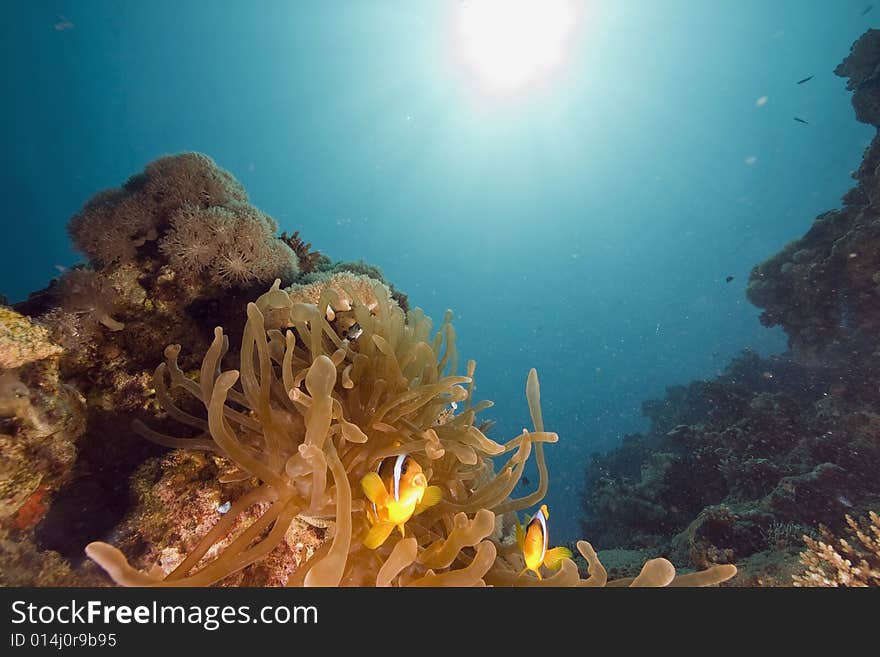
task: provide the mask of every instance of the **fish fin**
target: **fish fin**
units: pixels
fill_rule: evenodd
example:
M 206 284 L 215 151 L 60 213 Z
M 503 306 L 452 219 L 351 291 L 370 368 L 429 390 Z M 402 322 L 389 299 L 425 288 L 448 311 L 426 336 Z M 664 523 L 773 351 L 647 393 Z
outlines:
M 382 504 L 385 500 L 388 494 L 384 484 L 381 479 L 378 473 L 374 472 L 370 472 L 361 479 L 361 486 L 364 493 L 371 502 L 378 505 Z
M 368 520 L 371 526 L 377 524 L 379 521 L 378 516 L 375 509 L 373 504 L 369 501 L 365 501 L 365 509 Z
M 544 515 L 545 519 L 549 519 L 549 513 L 548 508 L 546 504 L 543 504 L 540 508 Z
M 521 577 L 525 575 L 530 570 L 528 569 L 530 568 L 526 567 L 519 572 L 518 577 Z
M 400 533 L 402 538 L 405 538 L 405 531 L 404 524 L 402 523 L 397 525 L 397 529 L 398 529 Z
M 426 487 L 421 501 L 415 508 L 414 514 L 419 514 L 440 502 L 442 498 L 442 490 L 439 486 L 434 485 Z
M 382 545 L 387 539 L 395 527 L 395 525 L 388 523 L 377 523 L 370 528 L 363 542 L 364 546 L 370 549 L 376 549 Z
M 552 570 L 557 570 L 561 567 L 563 559 L 572 559 L 572 551 L 565 547 L 557 547 L 546 551 L 543 564 Z

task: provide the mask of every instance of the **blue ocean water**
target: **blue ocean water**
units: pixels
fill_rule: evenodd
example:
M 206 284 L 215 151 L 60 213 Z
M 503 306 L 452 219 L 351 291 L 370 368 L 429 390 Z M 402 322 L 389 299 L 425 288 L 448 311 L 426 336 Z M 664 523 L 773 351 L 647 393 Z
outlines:
M 487 93 L 464 68 L 455 49 L 459 2 L 153 0 L 149 2 L 8 0 L 0 6 L 2 166 L 3 226 L 0 291 L 18 301 L 78 260 L 66 236 L 65 222 L 98 190 L 117 185 L 161 154 L 192 150 L 207 153 L 243 183 L 253 203 L 336 260 L 362 259 L 373 264 L 439 322 L 446 308 L 454 309 L 461 357 L 476 359 L 479 396 L 495 400 L 493 438 L 504 440 L 530 425 L 524 390 L 529 367 L 539 369 L 546 426 L 561 437 L 548 451 L 553 539 L 579 539 L 579 488 L 588 454 L 615 446 L 624 434 L 645 428 L 640 403 L 662 395 L 665 387 L 715 375 L 744 347 L 771 354 L 786 348 L 782 332 L 762 328 L 744 293 L 750 268 L 805 231 L 817 213 L 837 206 L 873 130 L 854 121 L 849 95 L 832 71 L 855 39 L 880 16 L 865 0 L 715 0 L 596 0 L 574 3 L 581 10 L 563 68 L 549 80 L 513 95 Z

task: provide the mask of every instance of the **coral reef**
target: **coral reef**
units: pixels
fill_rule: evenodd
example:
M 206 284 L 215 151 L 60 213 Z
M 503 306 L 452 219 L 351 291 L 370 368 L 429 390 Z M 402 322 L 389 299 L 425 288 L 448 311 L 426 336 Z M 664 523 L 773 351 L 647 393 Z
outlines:
M 219 321 L 239 336 L 243 323 L 239 320 L 248 300 L 278 276 L 290 283 L 299 276 L 299 263 L 293 251 L 276 235 L 276 222 L 249 204 L 244 190 L 232 176 L 202 154 L 186 153 L 157 159 L 121 187 L 96 194 L 70 221 L 68 228 L 76 246 L 90 261 L 65 271 L 47 287 L 15 306 L 18 312 L 35 320 L 40 328 L 23 334 L 36 337 L 33 345 L 23 342 L 13 321 L 3 323 L 8 332 L 0 336 L 5 367 L 18 367 L 13 361 L 51 339 L 49 350 L 56 354 L 57 380 L 82 400 L 83 427 L 59 494 L 46 496 L 32 537 L 38 550 L 47 555 L 55 551 L 75 566 L 82 560 L 82 547 L 92 535 L 84 532 L 111 531 L 139 500 L 130 494 L 128 479 L 147 459 L 159 457 L 164 450 L 146 442 L 129 428 L 133 418 L 154 416 L 157 404 L 150 377 L 168 342 L 179 342 L 189 354 L 203 351 L 211 344 L 213 323 Z M 41 474 L 45 464 L 31 460 L 31 470 Z M 4 391 L 15 383 L 5 378 Z M 181 365 L 197 366 L 196 360 Z
M 131 512 L 112 532 L 113 541 L 138 563 L 155 565 L 164 572 L 172 572 L 197 545 L 202 538 L 231 508 L 231 502 L 238 499 L 252 487 L 249 481 L 225 481 L 233 470 L 225 459 L 209 453 L 174 450 L 162 458 L 148 460 L 132 476 L 132 489 L 137 501 Z M 283 584 L 292 572 L 322 544 L 326 531 L 296 519 L 280 542 L 259 564 L 239 571 L 222 582 L 226 586 L 267 586 Z M 236 518 L 229 535 L 235 535 L 266 511 L 267 504 L 257 504 Z M 218 542 L 217 549 L 224 549 L 229 543 L 229 539 Z
M 49 341 L 46 329 L 7 308 L 0 309 L 0 455 L 0 585 L 41 584 L 70 584 L 73 580 L 62 556 L 52 553 L 40 555 L 35 532 L 58 492 L 72 477 L 77 447 L 85 428 L 84 403 L 80 395 L 60 379 L 58 365 L 61 348 Z
M 433 337 L 431 320 L 418 310 L 405 315 L 386 285 L 362 275 L 334 274 L 320 283 L 281 290 L 280 281 L 247 308 L 248 317 L 236 370 L 221 367 L 230 343 L 220 327 L 202 363 L 198 381 L 189 380 L 178 365 L 179 345 L 168 346 L 165 362 L 157 367 L 153 384 L 167 414 L 192 430 L 192 436 L 178 439 L 137 423 L 138 432 L 161 445 L 207 453 L 203 457 L 178 456 L 177 460 L 213 460 L 219 483 L 190 489 L 187 507 L 211 511 L 221 498 L 229 501 L 221 518 L 215 512 L 180 518 L 161 512 L 178 534 L 175 545 L 145 552 L 153 561 L 132 564 L 119 548 L 103 542 L 90 543 L 85 550 L 118 583 L 129 585 L 193 586 L 222 582 L 257 564 L 287 585 L 328 586 L 620 585 L 647 586 L 716 584 L 736 573 L 734 566 L 712 566 L 701 572 L 677 577 L 671 563 L 664 559 L 649 560 L 637 577 L 610 582 L 590 544 L 580 541 L 577 549 L 588 564 L 588 579 L 581 579 L 575 562 L 564 558 L 558 573 L 544 580 L 523 574 L 523 555 L 497 520 L 540 502 L 549 486 L 543 447 L 559 438 L 543 429 L 537 373 L 531 371 L 525 390 L 534 427 L 502 445 L 489 439 L 475 425 L 477 414 L 492 404 L 472 399 L 475 362 L 469 360 L 464 377 L 456 374 L 457 356 L 449 313 Z M 424 466 L 424 478 L 442 492 L 440 502 L 400 522 L 402 537 L 365 546 L 370 505 L 359 488 L 384 460 L 405 453 Z M 291 536 L 297 517 L 330 527 L 333 535 L 295 567 Z M 541 478 L 535 491 L 520 498 L 510 498 L 533 452 Z M 202 414 L 192 415 L 176 404 L 171 392 L 176 388 L 201 401 Z M 179 546 L 198 534 L 185 559 Z M 463 404 L 458 414 L 448 414 L 451 403 Z M 508 455 L 496 473 L 493 458 Z M 136 528 L 144 517 L 142 513 L 128 522 Z M 276 567 L 266 569 L 265 562 L 274 555 Z M 142 541 L 153 531 L 136 532 Z
M 803 237 L 790 243 L 779 253 L 754 268 L 750 277 L 747 295 L 750 301 L 763 310 L 760 321 L 768 326 L 781 326 L 789 336 L 790 346 L 803 358 L 827 361 L 833 358 L 856 361 L 862 358 L 872 359 L 869 366 L 876 370 L 875 334 L 880 322 L 880 223 L 880 184 L 877 167 L 880 160 L 880 138 L 875 136 L 854 176 L 859 184 L 843 197 L 844 207 L 821 214 Z M 852 100 L 858 120 L 880 127 L 880 83 L 876 69 L 880 56 L 880 29 L 867 31 L 853 46 L 852 52 L 834 72 L 849 79 L 847 87 L 854 91 Z
M 0 484 L 0 518 L 7 519 L 13 516 L 13 524 L 20 529 L 30 529 L 40 517 L 52 495 L 69 476 L 75 453 L 75 444 L 84 430 L 82 401 L 76 391 L 69 388 L 59 379 L 58 358 L 61 349 L 47 340 L 46 331 L 13 311 L 3 308 L 0 312 L 0 336 L 12 336 L 8 339 L 0 337 L 0 362 L 15 364 L 15 368 L 0 368 L 0 444 L 3 454 Z
M 234 319 L 250 298 L 277 277 L 290 284 L 299 275 L 299 262 L 293 250 L 278 236 L 275 221 L 249 204 L 243 187 L 227 172 L 221 169 L 209 158 L 196 152 L 158 158 L 119 188 L 98 193 L 70 220 L 68 229 L 76 247 L 89 258 L 89 264 L 66 271 L 45 290 L 35 293 L 16 309 L 39 320 L 50 329 L 52 337 L 67 350 L 61 364 L 66 379 L 76 379 L 89 395 L 92 389 L 117 391 L 122 370 L 149 370 L 160 357 L 165 344 L 174 340 L 198 352 L 211 343 L 211 327 L 202 325 L 207 316 L 223 321 L 225 308 Z M 114 406 L 125 402 L 118 393 L 113 399 Z M 113 367 L 113 362 L 124 363 L 124 367 Z
M 820 526 L 821 539 L 803 536 L 808 549 L 802 553 L 800 559 L 806 570 L 794 576 L 794 585 L 802 587 L 880 587 L 880 515 L 871 511 L 865 520 L 858 522 L 848 515 L 846 517 L 846 538 L 835 537 L 826 526 Z
M 49 340 L 48 331 L 43 327 L 36 325 L 27 318 L 4 306 L 0 306 L 0 370 L 13 370 L 33 362 L 42 360 L 60 354 L 62 350 L 60 346 L 54 344 Z
M 644 403 L 643 410 L 652 422 L 648 434 L 627 436 L 621 447 L 603 455 L 594 455 L 586 471 L 583 530 L 601 544 L 625 549 L 649 549 L 691 566 L 739 561 L 763 551 L 780 551 L 799 544 L 801 535 L 820 522 L 836 526 L 846 509 L 870 507 L 880 496 L 875 474 L 880 463 L 880 444 L 876 440 L 880 419 L 867 409 L 848 407 L 842 372 L 803 366 L 787 357 L 765 359 L 747 351 L 717 379 L 669 389 L 666 400 Z
M 0 316 L 0 447 L 5 461 L 0 484 L 0 572 L 5 585 L 86 585 L 118 583 L 152 585 L 475 585 L 614 586 L 713 585 L 733 577 L 735 566 L 707 564 L 703 572 L 678 575 L 667 559 L 651 559 L 611 581 L 588 542 L 577 544 L 585 579 L 572 559 L 553 560 L 559 570 L 543 579 L 522 573 L 525 561 L 513 533 L 515 512 L 540 503 L 549 486 L 543 448 L 558 437 L 543 428 L 536 371 L 529 374 L 526 393 L 534 427 L 501 445 L 482 432 L 492 421 L 477 418 L 492 403 L 473 399 L 474 360 L 460 373 L 450 312 L 433 334 L 431 320 L 382 278 L 379 269 L 362 262 L 333 264 L 295 234 L 277 238 L 275 222 L 247 203 L 247 196 L 235 179 L 202 154 L 188 153 L 158 159 L 119 188 L 97 194 L 69 223 L 70 236 L 89 261 L 64 272 L 47 287 Z M 419 477 L 441 494 L 395 522 L 400 531 L 376 545 L 363 543 L 373 512 L 365 481 L 384 462 L 406 452 L 420 468 Z M 532 454 L 541 476 L 535 491 L 521 497 L 511 497 Z
M 753 269 L 746 296 L 762 310 L 761 321 L 768 326 L 781 326 L 789 336 L 790 353 L 765 359 L 747 351 L 715 379 L 667 389 L 666 399 L 646 403 L 642 410 L 651 422 L 649 432 L 626 437 L 621 448 L 594 457 L 586 470 L 584 529 L 600 544 L 623 549 L 649 549 L 691 566 L 732 561 L 744 567 L 736 582 L 790 585 L 801 535 L 815 535 L 817 524 L 841 531 L 843 515 L 865 513 L 880 503 L 880 455 L 878 397 L 880 386 L 880 357 L 875 338 L 880 319 L 880 187 L 877 170 L 880 159 L 880 137 L 875 137 L 855 175 L 858 185 L 844 196 L 844 207 L 819 216 L 805 236 Z M 879 126 L 876 77 L 880 58 L 880 30 L 870 30 L 855 43 L 851 53 L 835 72 L 848 78 L 858 119 Z
M 835 74 L 841 77 L 847 78 L 847 89 L 857 92 L 853 95 L 852 103 L 856 113 L 856 118 L 861 122 L 876 125 L 880 124 L 880 82 L 880 73 L 877 69 L 877 63 L 880 59 L 880 30 L 870 29 L 853 44 L 851 52 L 835 70 Z

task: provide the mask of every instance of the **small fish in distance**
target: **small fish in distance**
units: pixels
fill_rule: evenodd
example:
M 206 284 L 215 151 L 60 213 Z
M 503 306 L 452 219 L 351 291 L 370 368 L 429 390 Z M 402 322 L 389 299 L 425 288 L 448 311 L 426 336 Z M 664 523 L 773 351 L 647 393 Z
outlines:
M 728 275 L 725 280 L 728 284 L 729 283 L 734 280 L 734 276 L 730 275 Z
M 796 84 L 800 85 L 805 83 L 811 80 L 815 76 L 811 75 L 798 81 L 797 82 Z
M 64 31 L 73 29 L 75 27 L 74 23 L 67 19 L 63 16 L 59 14 L 58 21 L 52 25 L 56 31 Z
M 807 124 L 809 123 L 807 121 L 803 119 L 798 117 L 794 117 L 794 120 L 800 123 Z
M 868 5 L 861 13 L 862 16 L 864 16 L 870 12 L 873 8 L 873 5 Z

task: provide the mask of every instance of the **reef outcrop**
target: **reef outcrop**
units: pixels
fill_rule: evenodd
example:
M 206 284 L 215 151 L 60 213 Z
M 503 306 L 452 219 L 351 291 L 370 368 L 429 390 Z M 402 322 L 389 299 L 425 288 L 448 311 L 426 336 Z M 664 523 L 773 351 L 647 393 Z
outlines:
M 4 467 L 0 476 L 0 584 L 197 586 L 202 585 L 620 586 L 713 585 L 734 576 L 735 566 L 707 564 L 702 572 L 680 575 L 666 558 L 647 559 L 634 577 L 610 579 L 589 542 L 578 542 L 582 569 L 569 557 L 551 563 L 556 572 L 541 580 L 539 563 L 528 568 L 515 538 L 516 512 L 539 503 L 549 487 L 543 447 L 559 437 L 543 428 L 537 372 L 530 372 L 525 390 L 534 428 L 499 444 L 483 433 L 491 423 L 477 417 L 492 404 L 474 399 L 474 360 L 460 368 L 450 311 L 435 332 L 431 319 L 384 280 L 378 268 L 363 262 L 333 263 L 295 233 L 278 235 L 275 221 L 251 205 L 238 181 L 203 154 L 187 153 L 159 158 L 119 188 L 98 193 L 69 221 L 69 235 L 87 260 L 0 316 L 0 442 Z M 511 497 L 532 455 L 541 475 L 535 490 L 520 497 Z M 389 461 L 395 466 L 393 495 L 379 476 Z
M 59 359 L 63 350 L 50 340 L 46 329 L 7 307 L 0 307 L 0 458 L 0 585 L 18 585 L 27 584 L 56 585 L 71 584 L 76 580 L 63 558 L 55 552 L 44 553 L 37 547 L 36 528 L 46 515 L 53 497 L 72 478 L 79 443 L 85 430 L 85 402 L 76 389 L 64 383 L 59 374 Z
M 13 308 L 0 308 L 0 403 L 3 509 L 7 529 L 0 552 L 0 573 L 4 579 L 16 573 L 15 583 L 53 582 L 71 584 L 107 580 L 83 558 L 82 548 L 96 533 L 123 532 L 119 522 L 142 503 L 134 491 L 142 489 L 150 463 L 162 463 L 164 449 L 145 441 L 130 429 L 133 418 L 154 418 L 159 407 L 151 382 L 153 370 L 171 341 L 184 345 L 186 355 L 208 349 L 217 322 L 228 327 L 235 340 L 240 336 L 244 306 L 277 277 L 289 284 L 301 277 L 297 245 L 315 276 L 334 263 L 296 238 L 278 237 L 276 221 L 250 204 L 246 192 L 234 177 L 201 153 L 185 153 L 158 158 L 119 187 L 95 194 L 69 222 L 68 232 L 87 261 L 65 271 L 47 286 Z M 182 357 L 182 366 L 190 369 L 199 363 Z
M 875 136 L 854 176 L 858 184 L 843 197 L 843 207 L 820 215 L 803 237 L 792 242 L 777 254 L 753 268 L 746 293 L 750 301 L 763 310 L 760 321 L 767 326 L 781 326 L 787 333 L 791 347 L 802 361 L 828 362 L 833 359 L 853 364 L 867 358 L 866 367 L 876 371 L 876 335 L 880 322 L 880 184 L 878 168 L 880 161 L 880 138 Z M 853 46 L 851 53 L 834 72 L 848 79 L 847 87 L 853 91 L 852 101 L 858 120 L 880 127 L 880 74 L 875 70 L 880 59 L 880 30 L 869 30 Z
M 747 351 L 715 379 L 669 388 L 665 399 L 647 402 L 642 409 L 651 422 L 649 432 L 626 437 L 620 449 L 594 456 L 586 468 L 583 531 L 602 545 L 633 549 L 648 548 L 695 567 L 708 563 L 739 563 L 742 567 L 736 582 L 791 585 L 804 536 L 817 538 L 820 524 L 838 532 L 844 528 L 845 514 L 862 515 L 879 508 L 880 426 L 880 351 L 877 340 L 880 317 L 880 136 L 875 136 L 854 176 L 858 184 L 843 197 L 843 207 L 818 216 L 807 233 L 752 270 L 747 291 L 748 299 L 762 310 L 762 324 L 782 327 L 788 335 L 790 352 L 767 360 Z M 868 30 L 834 72 L 848 79 L 857 119 L 880 128 L 880 31 Z

